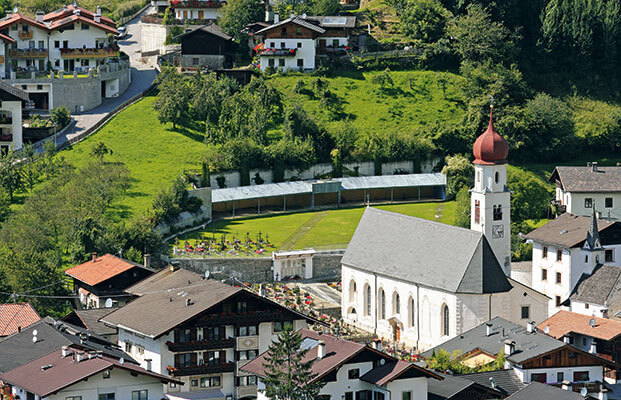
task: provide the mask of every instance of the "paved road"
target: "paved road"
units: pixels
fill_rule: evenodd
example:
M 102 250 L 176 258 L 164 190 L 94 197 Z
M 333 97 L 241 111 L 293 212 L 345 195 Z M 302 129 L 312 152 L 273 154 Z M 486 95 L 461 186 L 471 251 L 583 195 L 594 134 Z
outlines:
M 72 114 L 76 124 L 56 139 L 56 144 L 60 145 L 91 127 L 104 118 L 106 114 L 122 103 L 148 88 L 152 83 L 156 76 L 156 69 L 151 65 L 147 65 L 140 62 L 140 41 L 141 35 L 140 16 L 126 23 L 127 34 L 125 38 L 118 43 L 122 51 L 129 55 L 131 68 L 131 83 L 127 90 L 118 97 L 108 99 L 104 99 L 101 105 L 91 110 L 77 114 Z M 38 142 L 35 146 L 35 150 L 38 152 L 42 151 L 42 142 Z M 149 8 L 144 12 L 149 14 Z

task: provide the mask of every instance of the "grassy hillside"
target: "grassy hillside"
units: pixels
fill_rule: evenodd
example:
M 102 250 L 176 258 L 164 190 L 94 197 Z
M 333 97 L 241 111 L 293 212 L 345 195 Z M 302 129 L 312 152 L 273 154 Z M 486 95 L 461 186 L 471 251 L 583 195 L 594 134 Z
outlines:
M 112 19 L 117 20 L 124 16 L 131 15 L 147 4 L 149 0 L 81 0 L 77 2 L 79 6 L 87 9 L 93 11 L 99 6 L 102 8 L 102 13 Z M 15 0 L 14 3 L 19 9 L 20 13 L 24 13 L 28 15 L 35 15 L 37 11 L 49 12 L 62 7 L 73 2 L 72 0 Z
M 299 74 L 292 74 L 284 76 L 274 75 L 270 80 L 284 95 L 285 102 L 291 104 L 299 104 L 317 120 L 328 128 L 342 120 L 349 120 L 360 134 L 366 134 L 380 130 L 406 132 L 442 121 L 459 122 L 464 114 L 463 104 L 459 90 L 459 86 L 463 79 L 459 76 L 451 73 L 428 71 L 395 71 L 389 73 L 394 83 L 382 89 L 378 84 L 372 82 L 372 77 L 384 72 L 345 72 L 340 76 L 320 79 L 328 82 L 330 91 L 339 98 L 343 110 L 335 112 L 322 107 L 320 100 L 312 94 L 312 83 L 317 77 Z M 305 89 L 303 93 L 298 94 L 293 91 L 297 81 L 304 82 Z

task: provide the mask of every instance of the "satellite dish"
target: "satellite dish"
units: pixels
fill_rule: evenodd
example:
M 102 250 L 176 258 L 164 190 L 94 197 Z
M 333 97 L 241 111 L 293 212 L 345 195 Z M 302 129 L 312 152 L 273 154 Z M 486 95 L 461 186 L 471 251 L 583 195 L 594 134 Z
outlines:
M 549 334 L 549 330 L 550 330 L 549 326 L 546 326 L 544 329 L 544 333 L 547 334 Z
M 581 396 L 586 397 L 588 392 L 587 388 L 585 387 L 583 387 L 580 391 Z
M 32 331 L 33 336 L 37 336 L 38 332 L 36 329 Z
M 592 328 L 594 328 L 596 325 L 596 320 L 594 319 L 590 319 L 589 323 Z
M 210 277 L 210 271 L 208 270 L 206 271 L 205 271 L 204 275 L 205 279 L 209 279 Z
M 119 364 L 122 365 L 124 364 L 124 359 L 122 356 L 119 360 Z
M 113 302 L 111 298 L 107 298 L 109 299 L 106 299 L 105 304 L 105 308 L 111 308 L 113 304 Z

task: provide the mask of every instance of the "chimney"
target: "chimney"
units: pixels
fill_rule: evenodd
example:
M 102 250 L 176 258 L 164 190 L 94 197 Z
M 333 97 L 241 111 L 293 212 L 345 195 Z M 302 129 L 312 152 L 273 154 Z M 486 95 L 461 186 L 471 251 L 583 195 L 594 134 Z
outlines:
M 534 333 L 535 331 L 535 322 L 533 321 L 529 321 L 527 324 L 527 329 L 528 333 Z
M 592 162 L 591 165 L 592 171 L 594 172 L 598 172 L 598 162 Z
M 80 13 L 80 9 L 76 8 L 74 8 L 73 13 L 74 15 L 78 15 L 79 17 Z M 76 7 L 75 5 L 74 7 Z
M 322 340 L 318 342 L 317 349 L 317 358 L 319 359 L 323 359 L 326 355 L 326 346 L 324 341 Z
M 75 355 L 74 360 L 78 363 L 84 360 L 85 357 L 84 352 L 75 352 L 74 355 Z
M 191 300 L 192 299 L 187 298 L 189 299 L 186 299 L 186 306 L 191 306 L 193 304 Z
M 94 22 L 97 23 L 101 23 L 101 14 L 102 13 L 98 12 L 94 14 Z
M 92 252 L 92 261 L 95 262 L 96 260 L 97 254 L 96 252 Z
M 590 346 L 589 353 L 593 354 L 597 354 L 597 346 L 595 340 L 592 340 Z
M 509 356 L 513 354 L 515 351 L 515 342 L 507 339 L 503 341 L 504 345 L 504 352 L 505 356 Z
M 44 13 L 41 11 L 37 11 L 36 16 L 36 21 L 40 23 L 41 23 L 45 22 L 43 20 Z
M 98 5 L 96 8 L 96 14 L 97 14 L 101 15 L 102 11 L 101 12 L 101 7 Z
M 143 263 L 145 268 L 150 268 L 150 263 L 151 255 L 149 254 L 144 254 Z
M 290 13 L 290 17 L 291 19 L 295 18 L 295 13 L 293 12 Z
M 279 14 L 275 13 L 273 19 L 273 23 L 275 24 L 279 23 Z
M 486 336 L 489 337 L 491 335 L 492 331 L 492 326 L 494 326 L 490 323 L 486 323 Z
M 69 347 L 70 346 L 63 345 L 61 349 L 61 357 L 64 358 L 70 355 L 71 353 Z

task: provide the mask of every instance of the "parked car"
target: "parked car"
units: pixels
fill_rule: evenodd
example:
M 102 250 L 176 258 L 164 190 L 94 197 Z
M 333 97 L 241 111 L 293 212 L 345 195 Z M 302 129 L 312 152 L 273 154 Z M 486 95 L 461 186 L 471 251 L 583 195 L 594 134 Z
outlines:
M 114 37 L 117 39 L 121 39 L 127 35 L 127 31 L 125 26 L 122 26 L 118 28 L 117 29 L 119 33 Z

